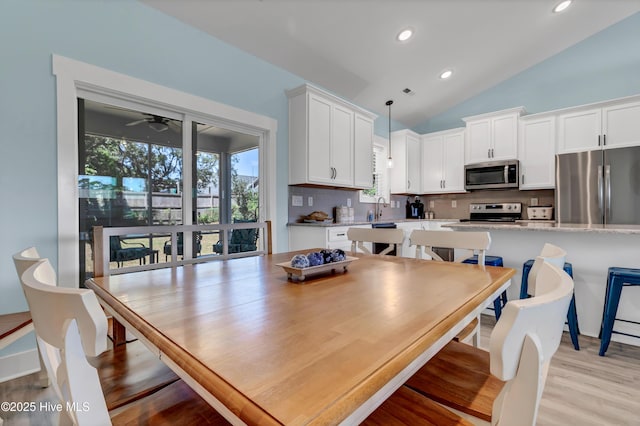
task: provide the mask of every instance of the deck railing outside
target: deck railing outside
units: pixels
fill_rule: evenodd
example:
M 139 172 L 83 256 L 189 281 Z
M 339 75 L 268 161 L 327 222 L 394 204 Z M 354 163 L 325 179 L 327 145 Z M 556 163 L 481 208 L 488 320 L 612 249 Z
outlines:
M 161 268 L 180 266 L 190 264 L 268 254 L 272 252 L 271 241 L 271 221 L 263 222 L 248 222 L 228 224 L 158 226 L 120 227 L 106 227 L 97 226 L 93 228 L 93 242 L 94 276 L 98 277 Z M 167 241 L 173 249 L 178 247 L 178 233 L 182 233 L 182 253 L 178 254 L 178 249 L 171 250 L 169 261 L 158 263 L 159 250 L 150 249 L 150 260 L 148 264 L 136 266 L 111 267 L 110 248 L 110 237 L 117 237 L 126 236 L 130 238 L 134 235 L 143 238 L 155 236 L 162 236 L 171 238 Z M 193 246 L 191 242 L 194 234 L 212 233 L 210 232 L 220 232 L 220 253 L 200 255 L 193 253 Z M 252 250 L 229 253 L 232 231 L 244 229 L 252 230 L 257 228 L 259 237 L 256 243 L 256 249 Z

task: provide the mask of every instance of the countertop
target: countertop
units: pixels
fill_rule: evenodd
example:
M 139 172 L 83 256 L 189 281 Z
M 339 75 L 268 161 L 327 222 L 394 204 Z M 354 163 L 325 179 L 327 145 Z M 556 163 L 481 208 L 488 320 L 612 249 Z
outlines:
M 383 219 L 375 222 L 363 221 L 357 221 L 346 223 L 335 223 L 331 222 L 327 223 L 322 222 L 312 223 L 289 222 L 286 226 L 300 226 L 323 227 L 338 227 L 342 226 L 365 225 L 371 225 L 377 223 L 395 223 L 418 222 L 448 222 L 455 223 L 459 222 L 459 219 L 405 219 L 399 218 L 395 219 L 391 218 L 389 219 Z
M 615 234 L 640 234 L 640 225 L 612 225 L 590 224 L 559 224 L 551 222 L 542 221 L 538 222 L 502 223 L 478 222 L 468 222 L 447 224 L 442 226 L 456 230 L 470 229 L 531 231 L 568 232 L 604 233 Z

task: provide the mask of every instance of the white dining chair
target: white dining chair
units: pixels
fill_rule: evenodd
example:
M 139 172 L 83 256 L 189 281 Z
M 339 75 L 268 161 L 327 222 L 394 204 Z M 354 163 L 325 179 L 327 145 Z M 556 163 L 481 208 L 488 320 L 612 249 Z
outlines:
M 37 336 L 56 351 L 54 361 L 59 362 L 58 367 L 50 371 L 52 381 L 58 384 L 63 404 L 60 420 L 60 424 L 89 425 L 128 424 L 154 424 L 161 420 L 165 424 L 203 424 L 205 419 L 210 424 L 229 424 L 211 406 L 180 380 L 173 382 L 145 398 L 137 399 L 128 405 L 122 406 L 110 413 L 101 388 L 97 370 L 88 362 L 87 357 L 97 357 L 107 349 L 107 319 L 92 290 L 51 286 L 44 281 L 51 267 L 47 259 L 43 259 L 27 269 L 20 278 L 30 308 Z
M 372 254 L 372 251 L 367 247 L 366 243 L 374 244 L 379 243 L 387 244 L 389 245 L 378 254 L 385 255 L 390 253 L 395 249 L 398 256 L 401 256 L 401 249 L 404 238 L 404 231 L 400 229 L 384 228 L 349 228 L 347 231 L 347 238 L 352 242 L 351 251 L 355 254 L 359 250 L 367 254 Z
M 113 348 L 90 360 L 92 364 L 98 371 L 102 388 L 106 398 L 107 408 L 111 410 L 136 400 L 154 392 L 178 380 L 178 376 L 162 362 L 140 341 L 136 340 L 120 347 Z M 36 334 L 36 338 L 42 369 L 41 381 L 51 385 L 59 399 L 63 400 L 62 392 L 57 382 L 48 379 L 54 376 L 61 363 L 59 350 L 42 339 Z M 14 264 L 20 280 L 26 269 L 46 259 L 40 257 L 36 247 L 30 247 L 13 255 Z M 39 273 L 40 284 L 56 287 L 56 273 L 48 261 L 40 266 Z
M 508 302 L 501 317 L 492 332 L 489 352 L 454 341 L 450 343 L 407 381 L 405 385 L 417 392 L 452 409 L 460 415 L 471 420 L 476 424 L 525 425 L 535 425 L 541 396 L 546 380 L 550 362 L 560 343 L 565 319 L 573 291 L 573 280 L 561 269 L 536 257 L 536 295 L 528 299 L 515 300 Z
M 454 258 L 454 262 L 460 263 L 472 256 L 477 255 L 479 265 L 485 265 L 486 251 L 490 247 L 491 241 L 489 232 L 436 231 L 428 230 L 414 230 L 410 235 L 410 245 L 416 245 L 416 258 L 421 259 L 425 255 L 436 261 L 445 261 L 434 250 L 434 248 L 450 248 L 458 251 L 458 256 Z M 479 346 L 480 332 L 480 318 L 478 317 L 472 321 L 456 336 L 456 340 Z
M 564 249 L 549 243 L 545 243 L 539 255 L 541 257 L 547 262 L 552 264 L 560 269 L 564 268 L 567 253 Z M 541 265 L 542 264 L 534 262 L 529 273 L 528 280 L 528 289 L 527 291 L 530 296 L 536 296 L 536 289 L 537 275 Z
M 40 259 L 40 255 L 35 247 L 29 247 L 13 255 L 14 265 L 19 278 L 26 269 Z M 58 396 L 60 392 L 56 383 L 52 384 L 49 380 L 49 376 L 48 371 L 51 367 L 47 365 L 48 359 L 42 357 L 40 350 L 39 349 L 38 353 L 41 370 L 39 374 L 39 381 L 42 387 L 47 387 L 52 386 Z M 28 313 L 30 321 L 21 331 L 24 332 L 30 332 L 34 330 L 30 312 Z M 53 276 L 55 286 L 55 272 Z
M 545 243 L 539 256 L 543 257 L 546 261 L 555 265 L 561 268 L 571 276 L 573 276 L 573 265 L 566 262 L 566 251 L 559 247 L 549 243 Z M 528 260 L 523 265 L 520 293 L 520 298 L 525 298 L 534 295 L 536 291 L 535 284 L 535 276 L 537 271 L 532 268 L 535 264 L 532 260 Z M 567 316 L 568 330 L 575 350 L 579 350 L 579 329 L 575 297 L 575 289 L 574 291 Z
M 423 253 L 435 260 L 440 261 L 444 261 L 441 257 L 433 251 L 433 247 L 444 248 L 453 248 L 464 254 L 456 256 L 453 261 L 460 263 L 471 256 L 478 255 L 478 265 L 484 265 L 486 253 L 491 243 L 491 238 L 489 232 L 443 231 L 419 230 L 414 230 L 410 235 L 410 245 L 416 245 L 416 258 L 423 259 Z

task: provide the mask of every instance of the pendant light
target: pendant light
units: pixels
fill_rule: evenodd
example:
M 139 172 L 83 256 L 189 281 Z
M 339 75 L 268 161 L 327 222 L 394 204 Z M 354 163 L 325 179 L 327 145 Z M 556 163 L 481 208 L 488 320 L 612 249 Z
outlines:
M 391 154 L 391 105 L 393 104 L 393 100 L 389 100 L 386 102 L 386 106 L 387 104 L 389 110 L 388 117 L 388 130 L 389 134 L 388 147 L 388 159 L 387 164 L 388 168 L 393 168 L 393 160 Z

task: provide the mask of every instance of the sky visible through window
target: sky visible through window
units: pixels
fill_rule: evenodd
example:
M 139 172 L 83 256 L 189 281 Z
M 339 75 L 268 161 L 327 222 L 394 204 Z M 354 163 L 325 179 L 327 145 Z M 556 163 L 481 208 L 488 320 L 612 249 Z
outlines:
M 239 175 L 252 176 L 258 176 L 259 168 L 259 161 L 258 156 L 259 150 L 258 148 L 236 154 L 235 154 L 239 160 L 237 164 L 237 171 Z

